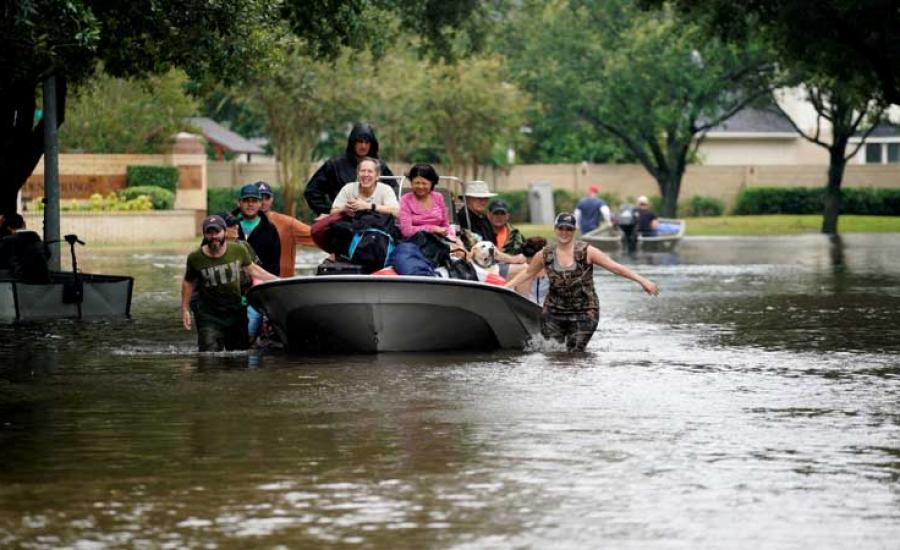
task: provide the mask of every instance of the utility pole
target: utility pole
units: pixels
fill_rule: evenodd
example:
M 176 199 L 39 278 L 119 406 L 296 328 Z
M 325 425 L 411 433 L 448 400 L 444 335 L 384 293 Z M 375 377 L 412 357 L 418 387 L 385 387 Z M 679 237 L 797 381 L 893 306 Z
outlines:
M 44 80 L 43 87 L 44 156 L 44 242 L 48 244 L 51 255 L 49 262 L 50 270 L 61 270 L 60 243 L 60 195 L 58 161 L 59 155 L 57 119 L 57 107 L 56 80 L 54 75 L 50 75 Z

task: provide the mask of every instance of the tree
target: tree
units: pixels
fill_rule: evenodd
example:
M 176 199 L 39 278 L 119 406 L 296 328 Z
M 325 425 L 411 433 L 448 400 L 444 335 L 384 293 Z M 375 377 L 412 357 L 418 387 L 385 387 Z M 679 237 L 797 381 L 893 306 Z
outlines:
M 734 2 L 730 0 L 673 0 L 679 10 L 691 18 L 698 18 L 707 22 L 707 28 L 720 37 L 738 43 L 745 42 L 754 35 L 764 36 L 772 43 L 780 62 L 785 65 L 800 63 L 815 68 L 823 75 L 839 81 L 850 67 L 863 80 L 870 94 L 887 103 L 900 104 L 900 4 L 895 0 L 820 0 L 812 4 L 806 0 L 755 0 L 748 2 Z M 648 4 L 659 6 L 667 0 L 643 0 Z
M 99 69 L 95 76 L 78 88 L 69 102 L 67 123 L 60 132 L 60 147 L 62 151 L 73 150 L 94 153 L 161 153 L 171 143 L 174 135 L 187 126 L 183 120 L 196 112 L 197 102 L 185 92 L 187 77 L 182 71 L 172 70 L 163 75 L 149 75 L 146 79 L 112 77 Z
M 887 106 L 880 98 L 871 98 L 858 92 L 861 87 L 845 82 L 835 82 L 829 77 L 821 77 L 808 79 L 804 87 L 807 99 L 813 106 L 817 114 L 816 126 L 814 130 L 803 128 L 786 112 L 780 107 L 776 97 L 775 105 L 803 138 L 826 149 L 829 154 L 829 168 L 824 201 L 822 234 L 838 234 L 838 222 L 841 204 L 841 187 L 847 161 L 857 153 L 866 138 L 882 119 Z M 862 134 L 862 140 L 848 152 L 849 140 L 858 133 Z M 831 129 L 830 140 L 823 128 L 823 120 Z
M 266 116 L 266 127 L 278 162 L 285 206 L 288 213 L 294 216 L 296 203 L 309 174 L 314 152 L 323 131 L 336 120 L 352 119 L 360 110 L 364 95 L 355 84 L 360 80 L 364 80 L 367 63 L 356 64 L 347 51 L 331 62 L 313 59 L 300 40 L 286 36 L 279 47 L 279 53 L 267 67 L 256 75 L 247 88 L 249 92 L 247 97 L 261 107 Z
M 315 57 L 321 57 L 349 43 L 361 46 L 384 43 L 380 25 L 388 14 L 402 13 L 406 18 L 426 13 L 430 19 L 416 27 L 442 30 L 424 34 L 423 45 L 438 43 L 438 38 L 454 35 L 446 29 L 461 28 L 480 4 L 475 0 L 448 3 L 435 0 L 323 0 L 315 3 L 302 0 L 155 0 L 151 3 L 114 0 L 20 0 L 3 3 L 0 28 L 0 171 L 6 176 L 0 184 L 0 212 L 15 210 L 15 197 L 43 154 L 43 122 L 33 124 L 40 84 L 51 74 L 58 78 L 59 125 L 64 121 L 67 84 L 79 84 L 90 75 L 99 61 L 112 76 L 134 76 L 163 73 L 176 66 L 184 69 L 192 79 L 211 89 L 219 80 L 228 83 L 242 79 L 258 60 L 265 58 L 271 44 L 271 29 L 288 19 L 293 33 L 302 39 Z
M 479 179 L 479 167 L 490 160 L 496 146 L 505 148 L 516 144 L 530 104 L 530 98 L 514 85 L 502 79 L 502 60 L 498 57 L 475 57 L 452 63 L 438 63 L 429 68 L 430 84 L 424 102 L 424 115 L 431 133 L 440 145 L 450 174 L 466 179 L 470 173 L 472 179 Z
M 77 1 L 61 0 L 20 0 L 5 3 L 0 28 L 0 170 L 5 176 L 0 185 L 0 211 L 14 211 L 17 192 L 30 175 L 43 153 L 43 122 L 34 123 L 40 84 L 50 75 L 57 76 L 58 125 L 65 119 L 65 102 L 68 86 L 83 82 L 92 74 L 98 62 L 102 61 L 106 70 L 113 76 L 136 76 L 165 72 L 172 67 L 184 67 L 197 81 L 238 76 L 267 47 L 256 31 L 274 16 L 275 0 L 155 0 L 150 10 L 145 3 L 110 0 Z
M 628 0 L 610 2 L 557 0 L 548 4 L 532 3 L 515 19 L 513 32 L 523 37 L 511 58 L 515 75 L 545 104 L 568 110 L 597 129 L 617 138 L 656 180 L 663 199 L 663 215 L 675 216 L 683 174 L 707 132 L 767 92 L 772 71 L 764 46 L 755 42 L 739 47 L 706 38 L 697 25 L 678 20 L 668 8 L 647 13 Z M 548 59 L 538 65 L 537 59 Z

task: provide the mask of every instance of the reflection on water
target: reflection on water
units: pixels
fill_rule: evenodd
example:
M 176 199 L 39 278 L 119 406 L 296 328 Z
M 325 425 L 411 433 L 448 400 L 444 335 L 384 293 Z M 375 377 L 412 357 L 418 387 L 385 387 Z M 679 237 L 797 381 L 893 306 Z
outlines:
M 197 354 L 193 336 L 180 328 L 177 291 L 185 250 L 146 252 L 102 249 L 78 259 L 85 270 L 134 274 L 136 286 L 133 321 L 0 327 L 0 543 L 5 547 L 310 547 L 354 545 L 365 547 L 551 547 L 682 548 L 889 548 L 900 539 L 900 347 L 895 313 L 900 305 L 900 263 L 896 236 L 848 236 L 836 244 L 820 236 L 762 239 L 689 239 L 676 253 L 624 259 L 660 284 L 663 295 L 646 299 L 633 283 L 598 274 L 602 308 L 600 328 L 585 355 L 552 352 L 506 353 L 388 354 L 375 356 L 309 357 L 253 353 Z M 320 256 L 303 252 L 300 263 L 313 266 Z

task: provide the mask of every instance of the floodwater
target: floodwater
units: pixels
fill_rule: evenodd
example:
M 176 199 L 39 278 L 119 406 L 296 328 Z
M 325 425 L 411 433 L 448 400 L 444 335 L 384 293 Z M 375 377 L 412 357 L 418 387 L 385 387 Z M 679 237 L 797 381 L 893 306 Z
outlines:
M 0 327 L 0 546 L 27 548 L 549 548 L 886 549 L 900 546 L 900 235 L 848 235 L 839 244 L 817 235 L 785 238 L 715 238 L 686 240 L 677 254 L 646 255 L 627 261 L 660 284 L 662 296 L 649 299 L 633 283 L 604 274 L 596 275 L 602 306 L 600 326 L 585 355 L 545 351 L 322 357 L 293 357 L 270 353 L 196 354 L 193 335 L 180 329 L 178 290 L 185 250 L 99 250 L 82 252 L 78 262 L 85 271 L 133 274 L 137 279 L 132 321 Z M 300 261 L 313 264 L 319 257 L 301 252 Z

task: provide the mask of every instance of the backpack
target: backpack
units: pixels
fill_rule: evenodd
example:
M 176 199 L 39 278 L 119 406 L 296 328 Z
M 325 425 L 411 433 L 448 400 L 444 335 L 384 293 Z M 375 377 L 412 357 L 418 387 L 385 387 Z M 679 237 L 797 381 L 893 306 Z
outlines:
M 403 242 L 396 247 L 390 260 L 394 268 L 399 275 L 406 275 L 427 276 L 434 277 L 436 274 L 432 266 L 416 245 L 411 242 Z
M 433 268 L 445 265 L 450 258 L 448 241 L 432 233 L 425 231 L 419 231 L 409 238 L 406 242 L 416 245 L 426 260 L 430 263 Z
M 350 243 L 347 254 L 350 262 L 362 266 L 363 273 L 368 274 L 379 270 L 386 266 L 395 246 L 394 238 L 383 230 L 375 228 L 367 228 L 356 232 Z
M 637 221 L 635 214 L 634 209 L 631 205 L 623 205 L 620 209 L 616 216 L 618 225 L 634 225 Z
M 354 233 L 353 226 L 353 220 L 345 214 L 341 213 L 336 213 L 316 221 L 311 228 L 311 237 L 318 247 L 327 252 L 337 254 L 344 254 L 347 250 Z

